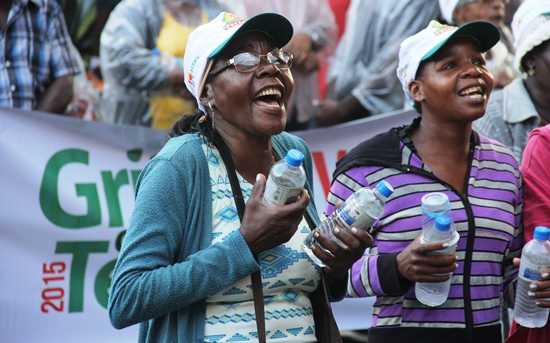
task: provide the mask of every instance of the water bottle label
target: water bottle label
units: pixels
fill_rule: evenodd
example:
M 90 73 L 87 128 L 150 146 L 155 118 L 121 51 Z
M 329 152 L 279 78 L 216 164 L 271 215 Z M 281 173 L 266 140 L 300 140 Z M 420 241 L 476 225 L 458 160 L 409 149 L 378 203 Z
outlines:
M 296 201 L 301 193 L 301 189 L 286 189 L 279 186 L 274 183 L 275 182 L 268 177 L 264 193 L 264 198 L 270 203 L 277 206 L 292 203 Z
M 370 227 L 374 223 L 375 219 L 373 219 L 365 212 L 358 206 L 353 202 L 347 201 L 337 210 L 337 215 L 342 222 L 348 226 L 348 228 L 355 227 L 363 229 Z
M 538 281 L 542 280 L 541 277 L 541 273 L 546 269 L 550 268 L 550 266 L 541 266 L 526 259 L 527 258 L 522 258 L 520 265 L 519 276 L 523 279 L 529 281 Z

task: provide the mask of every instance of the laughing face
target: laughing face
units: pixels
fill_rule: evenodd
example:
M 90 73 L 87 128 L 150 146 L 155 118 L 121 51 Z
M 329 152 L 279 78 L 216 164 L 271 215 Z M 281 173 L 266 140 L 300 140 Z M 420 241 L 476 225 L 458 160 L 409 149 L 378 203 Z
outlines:
M 257 69 L 241 72 L 231 66 L 216 74 L 210 76 L 201 97 L 201 102 L 209 109 L 208 102 L 212 105 L 215 115 L 215 125 L 218 131 L 232 132 L 247 135 L 270 137 L 283 131 L 285 127 L 287 107 L 294 85 L 290 69 L 280 69 L 263 56 Z M 235 56 L 242 53 L 251 53 L 259 55 L 265 55 L 276 50 L 276 46 L 272 38 L 262 32 L 246 32 L 232 40 L 217 57 L 211 70 L 216 70 L 224 65 Z
M 415 100 L 421 104 L 422 116 L 428 115 L 448 121 L 459 121 L 465 123 L 470 123 L 484 115 L 490 93 L 493 87 L 493 78 L 486 65 L 486 61 L 477 41 L 470 37 L 453 37 L 436 53 L 429 59 L 424 62 L 416 76 L 416 80 L 412 81 L 410 85 L 411 94 Z

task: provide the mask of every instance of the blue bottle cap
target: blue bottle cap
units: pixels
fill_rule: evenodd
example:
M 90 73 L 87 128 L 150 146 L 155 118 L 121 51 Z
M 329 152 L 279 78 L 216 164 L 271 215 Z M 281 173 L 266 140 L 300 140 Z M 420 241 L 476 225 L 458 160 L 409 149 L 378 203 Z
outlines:
M 387 198 L 393 194 L 394 190 L 392 186 L 387 182 L 387 181 L 383 180 L 379 183 L 378 183 L 376 187 L 383 196 Z
M 290 166 L 297 167 L 301 166 L 302 162 L 303 162 L 304 156 L 302 152 L 296 149 L 290 149 L 287 153 L 285 157 L 285 160 Z
M 550 230 L 548 227 L 542 226 L 537 226 L 535 228 L 533 237 L 538 240 L 549 240 L 550 236 Z
M 451 221 L 450 217 L 443 215 L 439 215 L 441 216 L 437 216 L 435 220 L 435 228 L 440 231 L 447 231 L 450 229 Z

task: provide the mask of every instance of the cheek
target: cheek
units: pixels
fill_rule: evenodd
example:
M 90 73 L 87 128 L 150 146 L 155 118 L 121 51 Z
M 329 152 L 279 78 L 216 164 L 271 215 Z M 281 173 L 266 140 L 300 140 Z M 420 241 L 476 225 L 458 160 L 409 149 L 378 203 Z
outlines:
M 486 83 L 489 90 L 492 91 L 492 90 L 494 86 L 494 76 L 488 71 L 487 71 L 483 73 L 483 79 Z
M 286 97 L 287 101 L 291 96 L 293 92 L 294 88 L 294 80 L 292 74 L 289 69 L 289 71 L 287 72 L 283 72 L 283 81 L 285 88 L 286 93 Z

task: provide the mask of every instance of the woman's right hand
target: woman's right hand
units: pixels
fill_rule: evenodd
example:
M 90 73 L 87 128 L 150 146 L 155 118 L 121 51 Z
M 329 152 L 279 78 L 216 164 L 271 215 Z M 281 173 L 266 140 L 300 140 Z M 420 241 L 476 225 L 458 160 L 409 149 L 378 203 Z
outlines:
M 432 242 L 421 244 L 419 236 L 401 252 L 396 257 L 398 270 L 402 278 L 415 282 L 443 282 L 449 279 L 451 273 L 455 271 L 456 267 L 456 254 L 448 255 L 429 255 L 429 253 L 438 250 L 445 249 L 443 242 Z
M 289 241 L 296 231 L 310 201 L 310 197 L 307 191 L 303 189 L 297 201 L 294 203 L 281 206 L 266 206 L 262 202 L 263 191 L 265 187 L 266 177 L 262 174 L 258 174 L 250 196 L 246 204 L 245 211 L 240 230 L 251 251 L 254 255 L 270 249 Z

